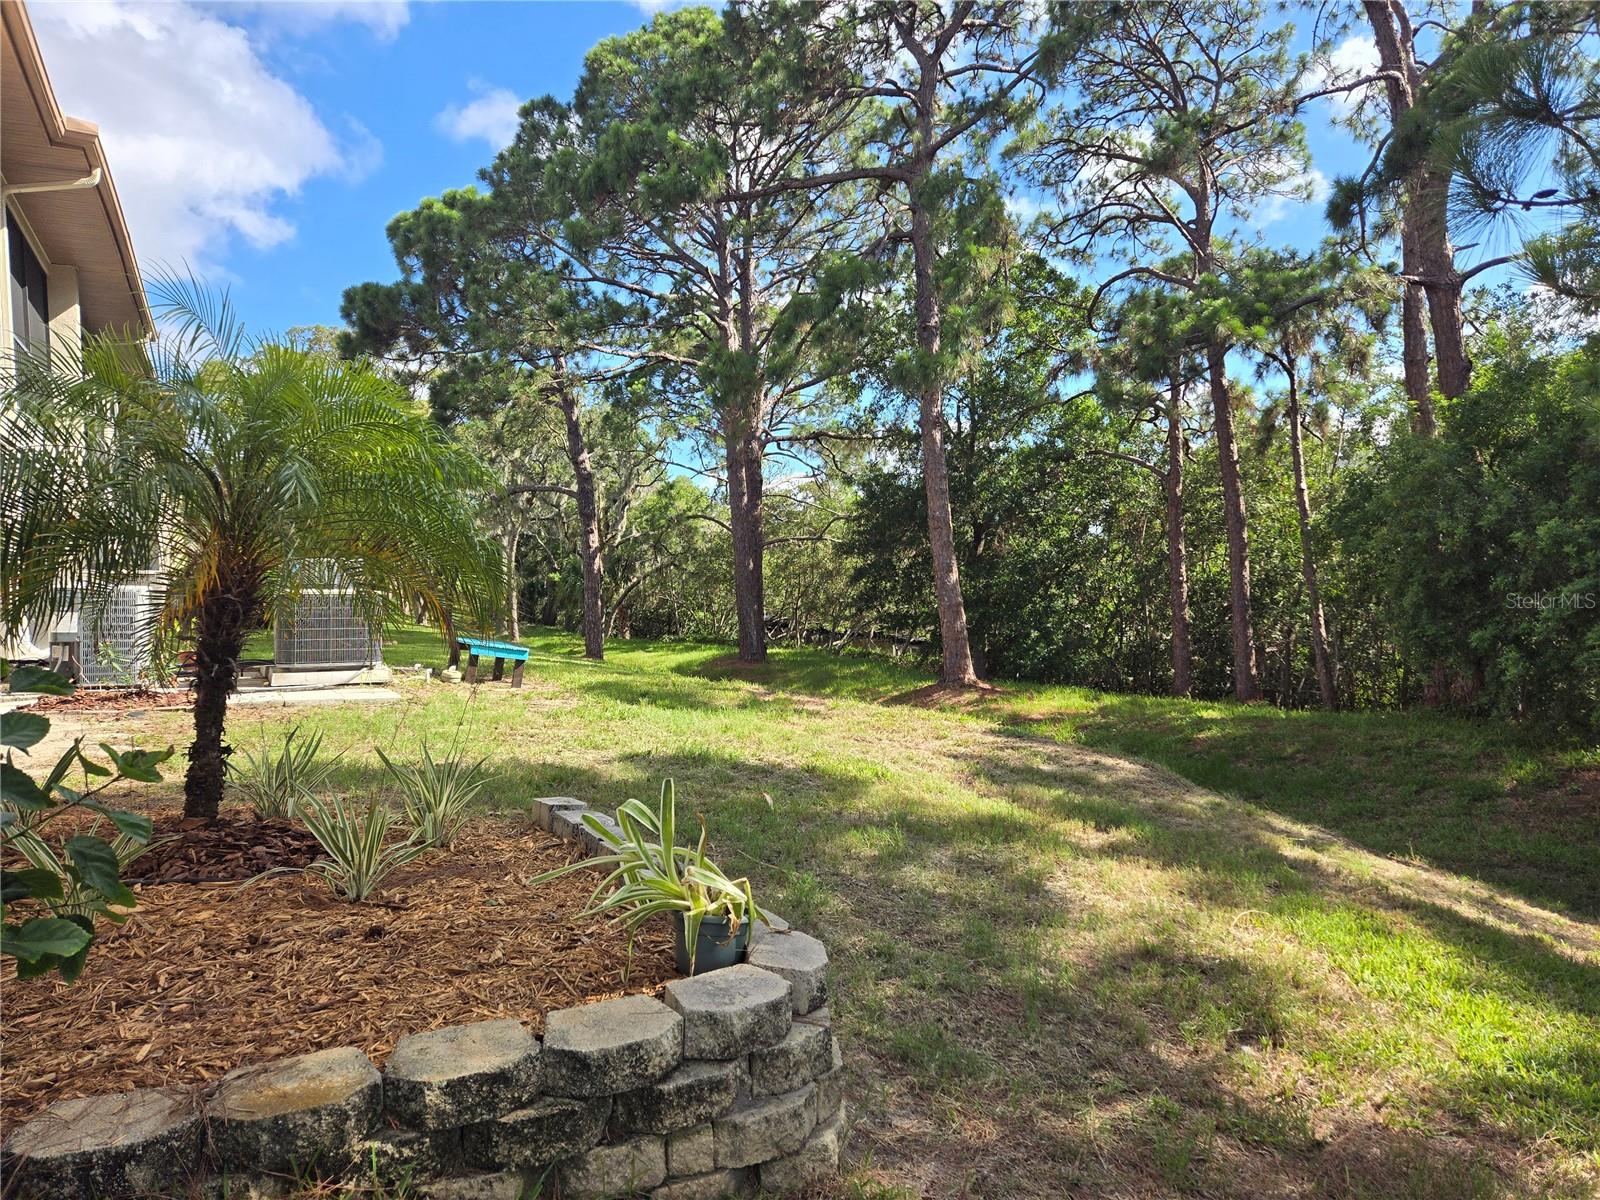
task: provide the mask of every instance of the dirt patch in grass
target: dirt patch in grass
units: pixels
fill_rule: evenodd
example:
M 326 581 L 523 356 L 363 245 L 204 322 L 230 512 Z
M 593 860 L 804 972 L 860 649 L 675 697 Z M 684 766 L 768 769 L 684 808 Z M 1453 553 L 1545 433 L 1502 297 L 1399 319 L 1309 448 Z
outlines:
M 966 686 L 958 686 L 935 683 L 883 698 L 882 703 L 892 705 L 905 705 L 921 708 L 963 708 L 975 706 L 1006 695 L 1003 689 L 981 682 Z
M 1527 827 L 1556 832 L 1591 826 L 1600 827 L 1600 767 L 1578 767 L 1562 771 L 1554 783 L 1546 787 L 1522 789 L 1514 785 L 1507 790 L 1504 806 L 1506 816 Z
M 0 1073 L 0 1127 L 8 1128 L 57 1099 L 214 1080 L 233 1067 L 331 1047 L 355 1045 L 381 1064 L 399 1038 L 411 1032 L 487 1019 L 518 1018 L 538 1032 L 548 1010 L 627 993 L 654 994 L 674 974 L 670 927 L 664 919 L 645 927 L 629 956 L 627 934 L 605 920 L 577 918 L 596 880 L 586 871 L 532 890 L 531 876 L 572 859 L 573 848 L 519 819 L 482 819 L 467 826 L 454 850 L 432 852 L 396 873 L 372 901 L 352 905 L 312 877 L 286 873 L 255 884 L 148 884 L 139 886 L 140 906 L 123 927 L 104 926 L 83 978 L 69 988 L 54 977 L 5 983 L 5 1061 Z
M 769 679 L 772 673 L 771 666 L 768 662 L 755 663 L 742 661 L 735 655 L 730 654 L 714 658 L 701 665 L 696 673 L 705 678 L 712 679 L 720 679 L 731 678 L 755 681 L 763 681 Z

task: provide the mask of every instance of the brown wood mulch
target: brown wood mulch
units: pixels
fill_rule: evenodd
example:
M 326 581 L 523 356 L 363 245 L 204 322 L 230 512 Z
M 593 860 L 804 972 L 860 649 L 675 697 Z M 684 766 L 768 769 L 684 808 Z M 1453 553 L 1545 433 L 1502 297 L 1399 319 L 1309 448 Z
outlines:
M 154 815 L 150 849 L 132 862 L 122 874 L 127 883 L 201 883 L 244 882 L 276 867 L 302 868 L 324 856 L 319 843 L 306 827 L 291 820 L 264 818 L 241 812 L 225 812 L 217 823 L 186 821 L 171 815 Z
M 186 1086 L 212 1081 L 233 1067 L 342 1045 L 355 1045 L 381 1064 L 400 1036 L 446 1025 L 506 1017 L 521 1019 L 538 1033 L 548 1010 L 627 993 L 655 994 L 674 974 L 670 925 L 660 918 L 639 935 L 630 958 L 626 933 L 607 920 L 577 918 L 597 878 L 586 870 L 533 890 L 529 877 L 572 859 L 574 848 L 519 819 L 485 818 L 469 824 L 450 851 L 434 851 L 399 870 L 368 903 L 343 902 L 315 877 L 283 873 L 252 884 L 140 884 L 138 910 L 121 927 L 105 925 L 82 978 L 70 988 L 55 978 L 4 981 L 0 1007 L 0 1129 L 7 1129 L 56 1100 L 161 1085 Z
M 66 696 L 42 695 L 29 706 L 29 711 L 41 713 L 118 713 L 142 710 L 192 707 L 192 693 L 186 689 L 163 689 L 140 686 L 136 687 L 103 689 L 81 688 Z

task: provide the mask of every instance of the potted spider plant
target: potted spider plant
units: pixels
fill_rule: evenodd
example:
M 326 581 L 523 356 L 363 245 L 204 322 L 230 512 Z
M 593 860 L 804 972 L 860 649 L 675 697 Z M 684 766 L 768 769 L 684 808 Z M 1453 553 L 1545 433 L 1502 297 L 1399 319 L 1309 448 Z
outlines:
M 741 962 L 748 945 L 752 921 L 765 918 L 754 900 L 748 877 L 731 878 L 706 855 L 707 831 L 702 817 L 699 844 L 693 849 L 674 845 L 677 822 L 673 780 L 663 782 L 659 804 L 654 811 L 637 799 L 629 799 L 618 809 L 615 829 L 586 812 L 582 820 L 611 851 L 545 872 L 533 879 L 534 886 L 588 866 L 610 869 L 593 891 L 581 916 L 605 915 L 625 926 L 632 935 L 651 916 L 666 912 L 674 918 L 677 968 L 687 976 Z

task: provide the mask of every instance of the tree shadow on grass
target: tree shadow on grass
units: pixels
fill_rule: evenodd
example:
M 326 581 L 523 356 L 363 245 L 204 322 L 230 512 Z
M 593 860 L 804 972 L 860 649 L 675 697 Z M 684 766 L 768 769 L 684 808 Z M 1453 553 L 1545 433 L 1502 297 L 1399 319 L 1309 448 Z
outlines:
M 1155 761 L 1197 783 L 1283 815 L 1323 825 L 1379 854 L 1420 858 L 1446 871 L 1473 875 L 1542 904 L 1563 907 L 1578 917 L 1600 918 L 1600 869 L 1591 848 L 1600 841 L 1600 809 L 1582 812 L 1559 830 L 1528 821 L 1508 799 L 1503 780 L 1558 755 L 1560 747 L 1532 742 L 1527 735 L 1498 724 L 1442 714 L 1285 712 L 1227 704 L 1197 705 L 1139 697 L 1108 697 L 1070 719 L 1070 737 L 1079 744 Z M 1020 729 L 1050 728 L 1050 720 L 1020 722 Z
M 1165 786 L 1159 772 L 1130 786 L 1129 764 L 1107 764 L 1123 773 L 1120 801 L 1107 798 L 1107 781 L 1096 765 L 1063 761 L 1063 748 L 1036 744 L 1043 761 L 1018 761 L 1012 743 L 974 763 L 974 770 L 991 785 L 1020 796 L 1042 813 L 1083 823 L 1108 836 L 1096 839 L 1094 853 L 1107 858 L 1149 862 L 1177 873 L 1177 886 L 1196 906 L 1259 915 L 1291 932 L 1381 1001 L 1399 1000 L 1419 1012 L 1442 1005 L 1440 1019 L 1456 1038 L 1447 1069 L 1428 1084 L 1435 1102 L 1461 1113 L 1493 1109 L 1526 1129 L 1565 1130 L 1573 1145 L 1600 1147 L 1600 1050 L 1580 1031 L 1593 1030 L 1600 1015 L 1600 962 L 1556 949 L 1546 937 L 1502 927 L 1386 878 L 1358 873 L 1309 853 L 1289 853 L 1265 815 L 1180 787 Z M 1543 1021 L 1546 1013 L 1567 1023 L 1538 1038 L 1486 1048 L 1479 1043 L 1507 1025 Z M 1491 1017 L 1480 1027 L 1477 1009 Z
M 874 1159 L 930 1196 L 1063 1196 L 1134 1195 L 1416 1197 L 1440 1200 L 1501 1194 L 1500 1171 L 1510 1192 L 1514 1152 L 1486 1129 L 1477 1141 L 1444 1133 L 1408 1134 L 1387 1128 L 1378 1113 L 1340 1107 L 1333 1124 L 1313 1129 L 1315 1106 L 1293 1090 L 1279 1095 L 1270 1080 L 1249 1088 L 1239 1056 L 1261 1054 L 1263 1063 L 1300 1034 L 1293 978 L 1219 947 L 1193 945 L 1171 931 L 1105 930 L 1090 956 L 1063 965 L 1049 943 L 1025 932 L 1080 918 L 1072 895 L 1051 889 L 1015 851 L 1038 840 L 1024 813 L 1009 836 L 1004 825 L 980 814 L 906 825 L 904 838 L 863 853 L 845 828 L 817 850 L 838 863 L 826 872 L 832 894 L 819 924 L 842 976 L 836 1001 L 851 1069 L 862 1094 L 871 1097 L 862 1136 Z

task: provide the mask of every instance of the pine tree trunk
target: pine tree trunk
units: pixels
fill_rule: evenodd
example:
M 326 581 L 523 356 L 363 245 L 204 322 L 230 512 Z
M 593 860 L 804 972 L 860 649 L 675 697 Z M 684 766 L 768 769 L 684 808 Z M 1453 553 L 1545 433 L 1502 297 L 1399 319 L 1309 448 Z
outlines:
M 1242 701 L 1260 700 L 1261 692 L 1251 607 L 1246 501 L 1243 493 L 1237 442 L 1234 431 L 1230 391 L 1226 376 L 1226 349 L 1220 342 L 1213 342 L 1206 348 L 1225 513 L 1229 571 L 1234 683 L 1236 698 Z
M 738 661 L 750 663 L 766 662 L 767 650 L 764 604 L 764 523 L 762 452 L 757 422 L 752 419 L 747 406 L 735 414 L 730 412 L 725 445 L 733 561 L 733 578 L 738 635 Z
M 1404 182 L 1401 218 L 1402 273 L 1410 279 L 1428 280 L 1424 285 L 1407 281 L 1401 306 L 1406 390 L 1413 409 L 1413 428 L 1420 436 L 1431 437 L 1437 432 L 1428 371 L 1428 352 L 1421 308 L 1426 303 L 1433 334 L 1441 392 L 1447 396 L 1461 395 L 1470 380 L 1470 363 L 1465 352 L 1460 285 L 1448 236 L 1445 208 L 1449 179 L 1419 166 Z M 1397 128 L 1416 101 L 1420 81 L 1410 20 L 1401 0 L 1364 0 L 1364 8 L 1373 32 L 1381 66 L 1388 74 L 1384 81 L 1392 128 Z
M 1406 221 L 1416 227 L 1420 267 L 1433 335 L 1439 390 L 1446 397 L 1457 397 L 1468 391 L 1472 366 L 1465 347 L 1464 318 L 1461 305 L 1462 285 L 1455 265 L 1453 248 L 1449 239 L 1446 207 L 1449 185 L 1449 174 L 1421 169 L 1414 174 L 1415 183 L 1408 189 Z
M 514 529 L 505 536 L 504 544 L 506 579 L 507 625 L 508 636 L 511 641 L 520 641 L 520 578 L 517 559 L 521 531 Z
M 1193 690 L 1192 647 L 1183 500 L 1184 445 L 1182 433 L 1181 383 L 1175 372 L 1170 388 L 1167 406 L 1167 467 L 1164 478 L 1166 499 L 1166 527 L 1168 546 L 1170 602 L 1171 606 L 1172 692 L 1174 696 L 1189 697 Z
M 1435 437 L 1437 424 L 1432 399 L 1428 338 L 1425 323 L 1425 296 L 1420 285 L 1406 282 L 1403 286 L 1401 320 L 1404 385 L 1412 411 L 1412 429 L 1419 437 L 1430 438 Z M 1415 232 L 1403 219 L 1402 228 L 1402 271 L 1411 276 L 1421 271 L 1421 258 Z
M 599 525 L 595 476 L 590 463 L 577 396 L 569 384 L 563 381 L 559 399 L 565 423 L 567 454 L 574 473 L 579 525 L 579 549 L 583 575 L 583 612 L 582 625 L 586 658 L 602 661 L 604 656 L 604 611 L 603 596 L 604 566 Z
M 228 699 L 235 687 L 244 638 L 252 622 L 257 605 L 254 589 L 239 589 L 220 584 L 202 600 L 196 620 L 194 739 L 188 752 L 183 816 L 191 819 L 216 820 L 223 795 L 227 760 L 232 751 L 224 741 Z
M 1297 382 L 1292 371 L 1288 376 L 1288 413 L 1295 496 L 1299 522 L 1303 576 L 1308 598 L 1313 659 L 1322 707 L 1331 711 L 1337 707 L 1337 693 L 1329 654 L 1325 620 L 1313 550 L 1310 503 L 1305 468 Z
M 919 417 L 929 531 L 942 649 L 941 682 L 949 686 L 969 686 L 978 682 L 971 651 L 955 547 L 946 455 L 942 385 L 938 377 L 936 361 L 940 351 L 940 314 L 933 269 L 934 249 L 930 217 L 921 203 L 912 197 L 912 242 L 914 254 L 917 328 L 925 375 L 919 395 Z

